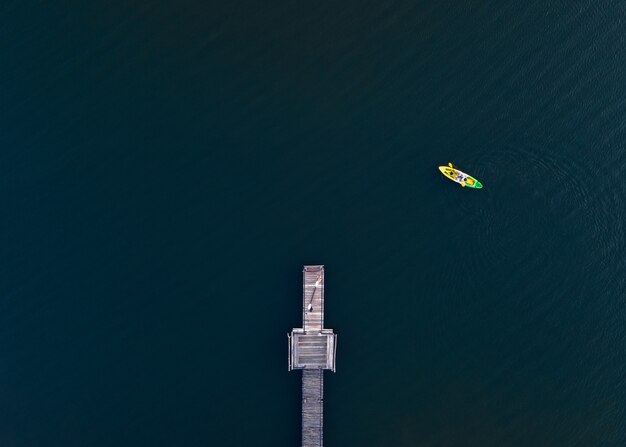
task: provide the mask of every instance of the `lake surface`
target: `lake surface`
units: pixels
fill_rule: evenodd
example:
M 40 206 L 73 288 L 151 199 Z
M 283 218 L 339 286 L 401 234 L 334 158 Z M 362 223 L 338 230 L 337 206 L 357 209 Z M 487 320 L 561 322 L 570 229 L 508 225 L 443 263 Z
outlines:
M 287 371 L 287 331 L 301 325 L 301 270 L 304 263 L 326 265 L 326 325 L 338 332 L 337 371 L 325 380 L 325 443 L 329 446 L 626 446 L 625 204 L 626 188 L 626 2 L 581 1 L 391 2 L 282 2 L 272 5 L 236 2 L 87 2 L 68 4 L 8 0 L 0 6 L 0 206 L 0 444 L 4 446 L 298 446 L 300 441 L 300 374 Z M 486 185 L 481 191 L 463 189 L 442 177 L 436 167 L 451 161 Z

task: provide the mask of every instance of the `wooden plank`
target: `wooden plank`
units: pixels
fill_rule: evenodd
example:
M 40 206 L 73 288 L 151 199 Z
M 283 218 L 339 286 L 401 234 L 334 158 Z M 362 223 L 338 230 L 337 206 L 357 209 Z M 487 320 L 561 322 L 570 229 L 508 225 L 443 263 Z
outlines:
M 305 333 L 310 333 L 321 332 L 324 325 L 324 266 L 305 266 L 303 270 L 303 326 Z
M 323 370 L 319 369 L 311 369 L 309 370 L 303 370 L 302 374 L 302 447 L 323 447 Z

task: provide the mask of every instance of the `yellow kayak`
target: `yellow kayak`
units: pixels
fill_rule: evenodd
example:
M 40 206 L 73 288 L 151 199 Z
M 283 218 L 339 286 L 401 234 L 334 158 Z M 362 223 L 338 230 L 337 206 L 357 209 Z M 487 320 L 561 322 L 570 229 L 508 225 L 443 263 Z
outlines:
M 442 174 L 449 179 L 459 184 L 463 187 L 468 187 L 472 188 L 479 189 L 483 188 L 483 186 L 478 180 L 467 174 L 453 167 L 451 163 L 447 166 L 439 166 L 439 169 Z

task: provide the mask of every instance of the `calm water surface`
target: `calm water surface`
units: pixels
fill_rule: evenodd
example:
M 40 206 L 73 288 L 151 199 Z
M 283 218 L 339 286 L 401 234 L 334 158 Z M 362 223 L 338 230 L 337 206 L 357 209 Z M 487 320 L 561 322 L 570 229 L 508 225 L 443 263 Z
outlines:
M 4 446 L 297 446 L 300 441 L 300 374 L 287 372 L 287 331 L 301 323 L 301 266 L 308 263 L 326 264 L 326 324 L 339 332 L 337 373 L 326 375 L 325 438 L 327 446 L 626 446 L 625 206 L 626 184 L 626 4 L 618 1 L 436 2 L 342 2 L 330 5 L 284 2 L 272 5 L 236 2 L 89 2 L 71 5 L 9 0 L 0 6 L 0 206 L 0 444 Z M 443 179 L 435 168 L 450 161 L 481 180 L 486 188 L 471 192 Z

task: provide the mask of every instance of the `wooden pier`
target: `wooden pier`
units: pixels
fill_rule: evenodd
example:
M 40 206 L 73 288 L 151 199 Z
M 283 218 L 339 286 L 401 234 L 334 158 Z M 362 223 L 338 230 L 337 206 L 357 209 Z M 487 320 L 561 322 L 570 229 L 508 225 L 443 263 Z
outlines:
M 289 342 L 289 370 L 302 369 L 302 447 L 323 447 L 323 370 L 329 369 L 335 372 L 336 334 L 331 329 L 324 329 L 324 265 L 319 265 L 304 266 L 303 273 L 303 327 L 294 329 L 288 336 Z

